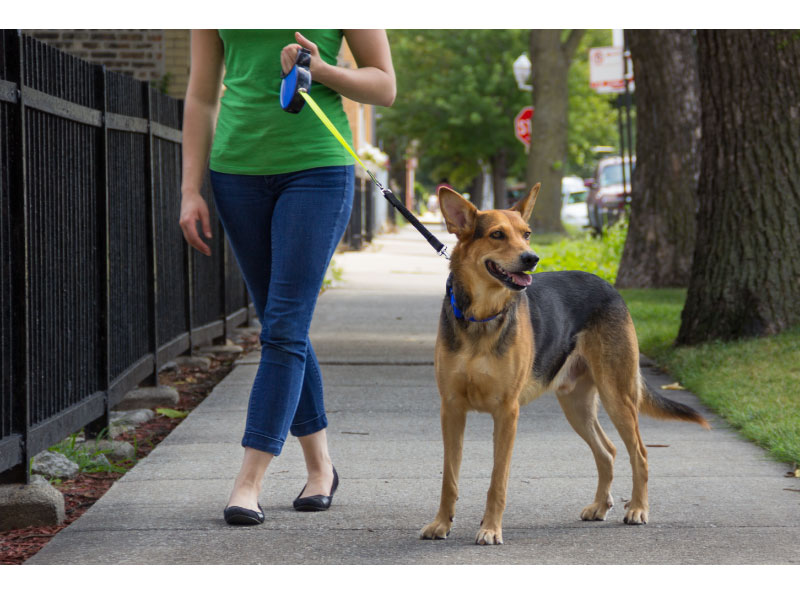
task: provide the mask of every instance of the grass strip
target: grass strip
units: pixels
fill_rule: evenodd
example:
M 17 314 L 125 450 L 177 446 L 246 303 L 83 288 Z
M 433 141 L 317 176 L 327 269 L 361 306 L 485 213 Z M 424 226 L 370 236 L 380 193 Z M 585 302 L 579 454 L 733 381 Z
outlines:
M 800 463 L 800 334 L 800 326 L 774 336 L 725 342 L 717 341 L 690 347 L 676 347 L 672 346 L 680 324 L 680 315 L 685 299 L 685 289 L 651 289 L 647 290 L 620 290 L 630 309 L 637 331 L 641 351 L 667 370 L 683 385 L 748 438 L 769 451 L 774 458 L 781 461 Z

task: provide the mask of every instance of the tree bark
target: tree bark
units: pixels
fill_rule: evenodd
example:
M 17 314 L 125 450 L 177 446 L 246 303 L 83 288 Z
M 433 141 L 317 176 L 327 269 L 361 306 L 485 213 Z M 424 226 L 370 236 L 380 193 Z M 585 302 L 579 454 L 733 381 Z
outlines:
M 702 30 L 698 32 L 698 59 L 701 93 L 703 139 L 696 246 L 690 282 L 677 343 L 694 344 L 714 339 L 725 339 L 772 334 L 799 322 L 800 276 L 800 159 L 800 37 L 796 31 L 741 30 L 737 31 Z
M 472 181 L 468 189 L 470 196 L 469 201 L 475 206 L 480 209 L 483 202 L 483 197 L 484 175 L 482 169 L 477 176 Z
M 501 148 L 491 159 L 492 180 L 494 197 L 494 209 L 504 209 L 508 207 L 506 179 L 508 167 L 507 166 L 507 153 L 506 148 Z
M 531 146 L 527 166 L 526 179 L 529 189 L 537 182 L 543 183 L 530 223 L 537 231 L 564 232 L 561 220 L 562 201 L 561 196 L 561 183 L 564 173 L 567 156 L 568 72 L 572 57 L 583 34 L 584 30 L 572 30 L 567 40 L 561 43 L 561 30 L 530 30 L 530 57 L 532 65 L 532 97 L 534 109 L 531 125 Z
M 626 30 L 633 62 L 636 86 L 637 126 L 636 154 L 637 162 L 632 178 L 632 195 L 629 228 L 616 282 L 618 288 L 685 287 L 689 282 L 696 229 L 697 189 L 700 166 L 700 92 L 695 44 L 691 32 L 687 30 Z

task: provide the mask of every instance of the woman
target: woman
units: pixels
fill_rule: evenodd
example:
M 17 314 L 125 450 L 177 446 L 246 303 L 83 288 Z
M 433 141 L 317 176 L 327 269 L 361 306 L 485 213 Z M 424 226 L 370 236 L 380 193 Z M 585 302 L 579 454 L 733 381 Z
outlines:
M 211 251 L 196 230 L 200 220 L 204 238 L 211 238 L 207 204 L 199 193 L 208 163 L 217 210 L 262 324 L 261 360 L 251 392 L 244 435 L 244 458 L 223 516 L 228 524 L 260 524 L 265 520 L 258 499 L 263 477 L 272 458 L 280 453 L 288 431 L 300 440 L 308 473 L 307 483 L 293 504 L 297 510 L 327 510 L 339 480 L 329 455 L 319 367 L 308 337 L 314 306 L 330 259 L 348 221 L 352 203 L 354 174 L 352 159 L 308 108 L 295 115 L 282 111 L 279 102 L 280 75 L 291 70 L 301 46 L 311 51 L 312 96 L 346 138 L 350 130 L 341 105 L 341 95 L 362 103 L 392 105 L 396 87 L 388 41 L 384 30 L 318 30 L 305 33 L 276 30 L 193 30 L 191 41 L 191 70 L 184 111 L 182 199 L 180 225 L 188 244 L 209 256 Z M 335 65 L 343 36 L 347 41 L 359 68 L 350 69 Z M 223 71 L 225 89 L 217 116 Z

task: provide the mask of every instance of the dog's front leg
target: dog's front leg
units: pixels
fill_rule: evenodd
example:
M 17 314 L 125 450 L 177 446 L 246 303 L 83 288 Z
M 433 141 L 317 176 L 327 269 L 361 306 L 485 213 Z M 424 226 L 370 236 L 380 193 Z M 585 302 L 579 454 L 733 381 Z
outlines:
M 439 510 L 434 520 L 423 528 L 420 533 L 421 539 L 445 539 L 451 530 L 455 514 L 455 506 L 458 496 L 458 479 L 462 456 L 463 439 L 466 421 L 466 411 L 459 406 L 449 405 L 447 401 L 443 401 L 441 409 L 441 420 L 444 448 L 444 456 L 442 490 Z
M 515 401 L 503 405 L 493 414 L 494 424 L 494 463 L 484 516 L 476 538 L 476 544 L 483 545 L 503 544 L 502 531 L 502 520 L 506 502 L 506 495 L 511 459 L 516 432 L 519 412 L 519 404 Z

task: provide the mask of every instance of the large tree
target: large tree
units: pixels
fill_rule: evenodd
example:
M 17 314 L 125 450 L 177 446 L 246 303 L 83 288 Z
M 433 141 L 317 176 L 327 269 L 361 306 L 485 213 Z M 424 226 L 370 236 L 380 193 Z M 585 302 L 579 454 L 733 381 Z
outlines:
M 700 30 L 697 34 L 703 134 L 696 244 L 690 282 L 677 343 L 694 344 L 717 338 L 726 339 L 775 333 L 800 321 L 798 302 L 800 298 L 800 151 L 800 34 L 796 31 L 740 30 L 736 31 Z
M 568 99 L 568 77 L 570 64 L 585 30 L 572 30 L 567 34 L 559 30 L 530 30 L 530 58 L 532 65 L 532 95 L 534 110 L 532 121 L 532 138 L 526 176 L 528 187 L 540 181 L 542 185 L 532 219 L 534 227 L 539 231 L 563 232 L 561 217 L 562 202 L 561 197 L 561 181 L 565 173 L 565 163 L 567 155 Z
M 698 179 L 700 166 L 700 92 L 694 36 L 689 30 L 626 30 L 635 75 L 637 115 L 636 167 L 632 177 L 632 197 L 629 229 L 616 281 L 617 287 L 684 287 L 688 285 L 694 245 Z
M 389 32 L 399 91 L 393 108 L 380 110 L 379 129 L 381 136 L 405 143 L 413 139 L 418 140 L 419 152 L 427 158 L 426 163 L 434 165 L 429 175 L 435 182 L 445 177 L 459 189 L 467 189 L 482 173 L 481 165 L 489 165 L 494 175 L 496 203 L 505 208 L 505 176 L 516 155 L 523 153 L 523 146 L 514 138 L 513 117 L 525 103 L 525 94 L 518 89 L 512 70 L 513 60 L 524 51 L 526 34 L 519 30 L 394 30 Z
M 526 105 L 531 104 L 531 94 L 518 90 L 511 66 L 518 55 L 529 50 L 530 32 L 519 30 L 390 30 L 389 34 L 398 82 L 398 97 L 391 109 L 379 109 L 378 132 L 386 150 L 393 158 L 393 180 L 403 182 L 403 155 L 411 140 L 419 140 L 419 159 L 418 180 L 435 184 L 445 177 L 459 189 L 476 191 L 482 164 L 491 171 L 496 203 L 504 208 L 506 179 L 525 179 L 527 158 L 523 145 L 514 137 L 513 118 Z M 615 144 L 617 136 L 616 115 L 607 96 L 599 95 L 589 87 L 588 48 L 611 45 L 611 30 L 588 30 L 581 38 L 568 72 L 569 104 L 566 160 L 562 158 L 567 174 L 590 176 L 594 158 L 592 146 Z M 541 142 L 539 132 L 533 130 L 534 144 Z M 559 181 L 552 189 L 561 190 Z

